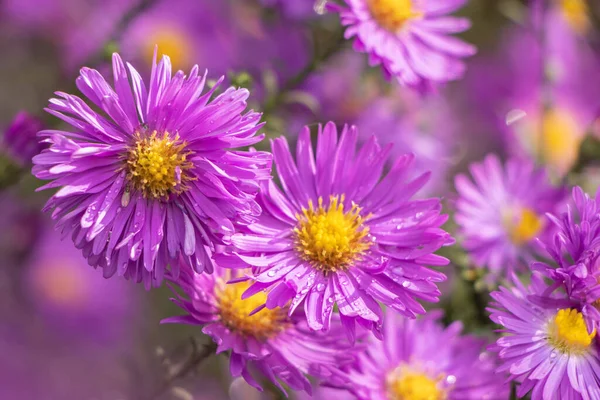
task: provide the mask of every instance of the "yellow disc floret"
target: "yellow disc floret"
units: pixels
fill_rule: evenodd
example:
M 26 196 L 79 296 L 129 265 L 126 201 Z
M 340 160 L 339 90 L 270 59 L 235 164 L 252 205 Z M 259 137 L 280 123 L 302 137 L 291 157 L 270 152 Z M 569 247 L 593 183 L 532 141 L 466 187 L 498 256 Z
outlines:
M 591 24 L 590 21 L 590 11 L 586 0 L 559 0 L 559 7 L 563 16 L 569 24 L 571 28 L 580 34 L 585 34 L 589 29 Z
M 249 282 L 241 282 L 233 284 L 223 284 L 221 288 L 217 290 L 218 314 L 219 314 L 221 323 L 233 332 L 247 337 L 251 337 L 261 340 L 268 339 L 284 329 L 287 323 L 287 315 L 286 310 L 282 308 L 270 309 L 264 308 L 258 312 L 250 316 L 250 313 L 266 302 L 266 293 L 260 292 L 246 299 L 242 300 L 241 295 L 249 286 Z
M 387 378 L 387 389 L 388 399 L 393 400 L 442 400 L 446 399 L 446 391 L 440 387 L 439 383 L 440 379 L 433 379 L 425 374 L 412 371 L 409 369 L 401 367 L 389 374 Z
M 179 142 L 178 134 L 172 139 L 167 131 L 161 136 L 155 131 L 149 136 L 143 136 L 139 132 L 135 136 L 135 142 L 128 151 L 127 162 L 128 178 L 135 188 L 141 191 L 146 198 L 165 199 L 172 193 L 178 194 L 186 189 L 185 182 L 193 179 L 185 173 L 193 166 L 187 158 L 192 152 L 185 151 L 186 142 Z
M 596 329 L 592 333 L 588 333 L 585 322 L 581 313 L 574 309 L 562 309 L 557 312 L 555 317 L 551 320 L 548 327 L 549 337 L 549 341 L 555 348 L 564 353 L 575 354 L 579 354 L 584 353 L 591 344 L 596 334 Z
M 557 109 L 551 109 L 544 113 L 542 128 L 542 153 L 541 155 L 546 162 L 561 170 L 567 169 L 572 166 L 576 159 L 579 149 L 580 144 L 584 135 L 573 116 L 565 110 Z
M 512 242 L 518 245 L 521 245 L 530 241 L 536 237 L 543 227 L 543 221 L 539 215 L 529 208 L 523 208 L 517 221 L 511 218 L 507 223 L 510 238 Z
M 363 225 L 364 218 L 359 215 L 361 210 L 354 202 L 348 211 L 344 212 L 344 195 L 340 196 L 331 196 L 329 206 L 325 209 L 321 196 L 318 200 L 318 208 L 315 209 L 311 200 L 308 209 L 303 208 L 303 215 L 297 215 L 298 225 L 294 230 L 295 236 L 295 247 L 303 259 L 312 263 L 314 267 L 322 271 L 327 272 L 346 269 L 355 261 L 369 248 L 371 243 L 368 238 L 369 228 Z
M 413 4 L 412 0 L 369 0 L 368 3 L 369 9 L 373 17 L 381 26 L 390 31 L 394 32 L 403 27 L 405 23 L 411 19 L 421 17 L 422 13 L 417 11 L 413 8 Z

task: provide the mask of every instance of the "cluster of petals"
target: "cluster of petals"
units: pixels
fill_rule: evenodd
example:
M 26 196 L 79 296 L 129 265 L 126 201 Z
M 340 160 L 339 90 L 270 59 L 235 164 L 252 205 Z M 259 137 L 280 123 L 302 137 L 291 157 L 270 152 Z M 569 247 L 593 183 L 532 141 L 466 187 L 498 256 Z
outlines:
M 257 198 L 263 212 L 256 222 L 245 227 L 247 231 L 233 235 L 231 254 L 216 256 L 222 266 L 235 268 L 242 261 L 255 269 L 253 283 L 243 296 L 249 296 L 262 291 L 268 291 L 266 307 L 273 308 L 289 304 L 290 316 L 302 303 L 310 328 L 327 331 L 334 308 L 337 304 L 342 323 L 353 337 L 357 323 L 380 336 L 383 314 L 379 302 L 409 318 L 426 312 L 418 300 L 437 302 L 440 292 L 436 283 L 445 280 L 445 275 L 427 266 L 444 266 L 449 260 L 433 253 L 454 240 L 441 227 L 448 219 L 442 212 L 439 198 L 412 199 L 429 178 L 429 172 L 411 178 L 413 155 L 404 155 L 388 164 L 391 145 L 380 147 L 374 135 L 361 146 L 357 146 L 358 133 L 356 128 L 345 126 L 339 136 L 335 124 L 329 123 L 318 129 L 316 151 L 313 150 L 309 129 L 305 128 L 298 136 L 295 161 L 284 137 L 272 140 L 272 151 L 282 189 L 272 181 L 263 182 L 261 191 Z
M 263 152 L 235 150 L 259 142 L 260 114 L 250 111 L 245 113 L 248 90 L 230 88 L 217 95 L 218 84 L 203 94 L 207 77 L 196 65 L 187 76 L 181 71 L 172 73 L 170 60 L 165 55 L 157 64 L 155 55 L 148 87 L 131 64 L 125 65 L 118 54 L 113 54 L 114 88 L 95 69 L 83 68 L 75 83 L 88 101 L 60 91 L 46 110 L 70 125 L 73 130 L 43 130 L 38 134 L 49 147 L 34 158 L 33 174 L 38 178 L 53 181 L 40 189 L 60 188 L 47 203 L 45 210 L 53 210 L 52 215 L 64 236 L 70 235 L 76 246 L 82 250 L 90 265 L 103 268 L 105 278 L 117 274 L 144 284 L 147 288 L 160 283 L 169 264 L 177 272 L 180 258 L 185 266 L 199 272 L 213 269 L 212 256 L 217 245 L 226 243 L 239 226 L 250 223 L 262 211 L 254 199 L 259 189 L 259 181 L 270 178 L 271 155 Z
M 395 78 L 401 85 L 415 88 L 422 91 L 431 89 L 433 85 L 461 78 L 465 71 L 465 64 L 461 59 L 475 54 L 475 47 L 450 35 L 468 30 L 471 25 L 469 19 L 446 15 L 455 11 L 465 4 L 467 0 L 445 0 L 431 1 L 409 0 L 344 0 L 344 5 L 328 3 L 328 8 L 340 14 L 341 23 L 346 27 L 345 38 L 355 38 L 354 47 L 356 51 L 367 53 L 370 65 L 381 65 L 385 76 L 389 78 Z

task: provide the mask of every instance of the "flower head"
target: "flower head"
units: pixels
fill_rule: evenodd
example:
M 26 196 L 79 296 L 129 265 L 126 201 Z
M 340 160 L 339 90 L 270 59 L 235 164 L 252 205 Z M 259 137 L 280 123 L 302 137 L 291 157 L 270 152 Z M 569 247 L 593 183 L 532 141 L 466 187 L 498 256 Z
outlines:
M 464 237 L 464 246 L 471 254 L 477 266 L 489 268 L 495 274 L 512 269 L 533 259 L 535 252 L 540 249 L 535 239 L 548 234 L 553 229 L 544 213 L 556 211 L 561 204 L 564 191 L 551 185 L 544 169 L 535 167 L 532 161 L 512 159 L 503 166 L 495 155 L 490 155 L 481 163 L 473 163 L 470 168 L 474 183 L 464 175 L 459 175 L 455 182 L 459 197 L 456 205 L 457 209 L 456 220 Z
M 266 296 L 262 291 L 244 300 L 241 296 L 248 287 L 248 281 L 241 280 L 244 270 L 234 272 L 217 267 L 212 275 L 196 274 L 188 269 L 184 269 L 178 279 L 174 281 L 184 292 L 174 300 L 188 315 L 169 318 L 162 322 L 202 325 L 202 332 L 208 335 L 218 344 L 217 353 L 230 351 L 230 371 L 234 377 L 241 376 L 253 387 L 263 390 L 250 372 L 254 368 L 283 391 L 280 380 L 293 389 L 311 392 L 311 385 L 305 374 L 326 378 L 339 368 L 355 360 L 341 328 L 334 330 L 328 335 L 311 331 L 302 317 L 296 316 L 288 317 L 285 304 L 282 308 L 270 309 L 264 307 Z
M 411 200 L 426 182 L 430 174 L 425 173 L 410 181 L 408 176 L 414 156 L 406 155 L 398 158 L 382 179 L 382 172 L 387 163 L 391 145 L 381 149 L 374 136 L 357 151 L 358 131 L 353 127 L 345 127 L 339 139 L 335 125 L 329 122 L 324 129 L 319 128 L 315 159 L 308 127 L 299 134 L 295 162 L 284 138 L 275 139 L 271 144 L 283 192 L 272 182 L 265 183 L 258 199 L 264 211 L 258 222 L 248 226 L 249 232 L 233 235 L 234 260 L 238 257 L 258 270 L 245 296 L 270 288 L 265 304 L 270 309 L 291 302 L 290 315 L 303 302 L 309 326 L 316 330 L 327 330 L 334 306 L 338 305 L 342 320 L 352 336 L 356 322 L 378 332 L 383 318 L 379 301 L 409 317 L 426 312 L 416 300 L 436 301 L 440 293 L 435 283 L 446 279 L 442 273 L 428 269 L 426 265 L 445 265 L 449 260 L 432 253 L 453 240 L 440 226 L 446 221 L 439 199 Z M 230 264 L 229 257 L 219 255 L 223 265 L 235 267 L 237 263 Z
M 491 303 L 490 311 L 492 320 L 503 327 L 504 336 L 498 339 L 495 348 L 503 362 L 499 371 L 509 371 L 512 379 L 522 383 L 516 393 L 520 398 L 532 390 L 532 399 L 579 398 L 588 399 L 600 398 L 600 361 L 595 329 L 589 332 L 579 309 L 562 293 L 548 297 L 549 289 L 538 274 L 533 274 L 531 285 L 527 289 L 514 277 L 515 286 L 511 290 L 501 287 L 499 291 L 491 293 L 496 303 Z
M 187 77 L 181 70 L 172 75 L 169 57 L 154 63 L 148 88 L 134 68 L 128 64 L 126 69 L 119 55 L 113 55 L 114 90 L 96 70 L 83 68 L 77 82 L 79 89 L 97 109 L 93 108 L 78 97 L 59 92 L 46 111 L 73 126 L 73 132 L 50 130 L 39 132 L 50 147 L 34 158 L 34 174 L 41 179 L 54 180 L 43 188 L 62 188 L 47 202 L 46 209 L 54 209 L 53 217 L 64 234 L 70 234 L 91 265 L 103 268 L 105 278 L 118 273 L 149 286 L 160 282 L 168 264 L 177 271 L 180 257 L 186 267 L 199 271 L 212 269 L 211 255 L 216 244 L 226 243 L 239 225 L 250 223 L 261 211 L 254 198 L 259 188 L 258 181 L 270 178 L 270 155 L 262 152 L 235 150 L 259 142 L 263 137 L 255 135 L 260 126 L 260 114 L 250 111 L 243 115 L 248 95 L 246 90 L 230 88 L 212 99 L 217 86 L 202 95 L 207 75 L 200 75 L 196 65 Z
M 600 328 L 600 199 L 597 194 L 596 198 L 591 198 L 579 187 L 575 187 L 572 192 L 573 202 L 562 215 L 551 215 L 550 217 L 558 230 L 552 239 L 544 241 L 544 248 L 555 263 L 536 263 L 535 268 L 544 272 L 554 280 L 561 283 L 571 299 L 580 303 L 589 328 Z
M 408 320 L 390 311 L 386 316 L 386 323 L 383 342 L 372 340 L 361 354 L 358 361 L 346 374 L 346 381 L 343 385 L 360 399 L 367 400 L 405 400 L 504 399 L 509 395 L 504 376 L 495 373 L 495 359 L 483 349 L 485 341 L 466 335 L 461 335 L 462 325 L 457 321 L 445 329 L 439 320 L 440 313 L 435 313 L 413 320 Z
M 32 157 L 41 152 L 47 146 L 37 141 L 37 132 L 44 128 L 43 123 L 39 120 L 22 111 L 17 114 L 9 126 L 5 130 L 2 139 L 2 147 L 8 154 L 14 162 L 18 163 L 21 167 L 30 166 Z
M 428 88 L 434 83 L 441 83 L 461 78 L 466 67 L 460 59 L 475 54 L 475 49 L 472 45 L 446 35 L 464 31 L 469 28 L 470 22 L 464 18 L 445 16 L 460 7 L 466 1 L 446 0 L 433 2 L 416 0 L 345 0 L 345 6 L 334 5 L 328 6 L 333 10 L 339 12 L 342 24 L 347 27 L 346 37 L 356 37 L 354 46 L 357 51 L 368 53 L 370 64 L 375 65 L 381 64 L 386 77 L 394 77 L 403 85 L 424 89 Z

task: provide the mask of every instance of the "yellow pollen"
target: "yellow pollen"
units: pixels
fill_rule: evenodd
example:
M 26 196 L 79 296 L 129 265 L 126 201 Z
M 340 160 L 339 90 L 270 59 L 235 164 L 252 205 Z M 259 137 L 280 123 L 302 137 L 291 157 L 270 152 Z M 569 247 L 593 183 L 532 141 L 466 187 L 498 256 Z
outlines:
M 422 373 L 413 372 L 406 368 L 400 367 L 392 372 L 387 378 L 387 391 L 389 400 L 443 400 L 447 398 L 445 390 L 439 387 L 439 379 L 435 380 Z
M 541 230 L 543 226 L 543 220 L 532 210 L 528 208 L 523 208 L 517 221 L 511 218 L 507 221 L 509 236 L 512 242 L 518 245 L 524 244 L 535 238 Z
M 374 19 L 383 27 L 390 31 L 394 32 L 403 27 L 406 22 L 412 19 L 423 16 L 422 12 L 417 11 L 413 9 L 413 4 L 412 0 L 369 0 L 368 3 L 369 9 Z
M 162 55 L 166 55 L 170 57 L 171 62 L 175 69 L 184 69 L 190 66 L 190 55 L 192 50 L 189 41 L 184 33 L 179 31 L 179 29 L 171 27 L 159 27 L 146 38 L 145 52 L 147 57 L 151 61 L 155 50 L 155 46 L 158 46 L 158 55 L 159 60 Z
M 589 17 L 590 11 L 588 6 L 586 0 L 559 0 L 559 8 L 565 19 L 573 30 L 580 34 L 585 34 L 590 29 L 591 25 L 590 19 Z
M 596 334 L 596 329 L 592 333 L 588 333 L 582 314 L 574 309 L 560 309 L 557 313 L 554 319 L 550 321 L 548 329 L 549 333 L 549 343 L 563 353 L 568 353 L 581 354 L 590 346 Z
M 569 113 L 563 110 L 555 109 L 550 109 L 544 114 L 542 129 L 542 155 L 544 160 L 562 171 L 570 168 L 576 160 L 583 134 L 579 128 L 577 123 Z
M 193 165 L 187 158 L 192 153 L 185 150 L 186 143 L 179 141 L 178 134 L 172 139 L 167 131 L 161 136 L 155 131 L 149 136 L 144 136 L 137 132 L 135 136 L 136 140 L 134 145 L 129 148 L 127 159 L 128 178 L 134 187 L 142 192 L 146 198 L 167 199 L 171 193 L 178 194 L 187 189 L 186 182 L 192 180 L 186 173 Z
M 327 272 L 347 269 L 355 261 L 369 248 L 371 243 L 368 238 L 369 229 L 362 224 L 368 217 L 364 218 L 360 216 L 361 209 L 354 202 L 350 210 L 344 213 L 344 195 L 340 196 L 331 196 L 329 206 L 324 209 L 322 196 L 318 200 L 318 208 L 314 208 L 313 202 L 309 200 L 309 207 L 302 210 L 303 215 L 295 215 L 299 223 L 294 230 L 295 236 L 295 247 L 303 259 L 312 263 L 314 267 L 322 271 Z
M 247 281 L 233 284 L 223 284 L 221 289 L 217 289 L 218 307 L 221 322 L 231 331 L 247 337 L 251 337 L 261 340 L 268 339 L 284 329 L 287 323 L 287 314 L 286 309 L 282 308 L 270 309 L 264 308 L 257 313 L 251 316 L 249 314 L 258 307 L 265 304 L 267 296 L 264 292 L 260 292 L 244 300 L 241 299 L 242 293 L 251 285 Z

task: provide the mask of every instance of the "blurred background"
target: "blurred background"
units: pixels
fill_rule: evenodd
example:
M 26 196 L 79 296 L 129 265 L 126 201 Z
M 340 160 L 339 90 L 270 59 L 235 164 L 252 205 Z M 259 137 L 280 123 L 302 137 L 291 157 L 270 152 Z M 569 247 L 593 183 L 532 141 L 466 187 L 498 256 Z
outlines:
M 42 184 L 30 175 L 29 161 L 11 153 L 8 143 L 18 113 L 24 111 L 41 126 L 56 128 L 59 122 L 42 111 L 54 91 L 76 92 L 74 81 L 81 66 L 90 66 L 110 75 L 110 53 L 118 51 L 148 78 L 155 43 L 160 53 L 169 55 L 176 69 L 187 70 L 196 63 L 215 80 L 224 74 L 227 83 L 251 89 L 251 107 L 264 113 L 267 137 L 286 135 L 292 140 L 303 125 L 329 121 L 356 124 L 365 138 L 375 133 L 383 143 L 395 142 L 394 152 L 416 152 L 419 168 L 434 173 L 425 194 L 441 196 L 451 212 L 454 198 L 453 176 L 465 166 L 491 152 L 501 155 L 528 155 L 547 165 L 554 179 L 583 184 L 594 194 L 600 178 L 597 167 L 580 167 L 581 150 L 595 144 L 595 120 L 600 110 L 600 4 L 595 1 L 546 0 L 547 11 L 541 32 L 531 28 L 530 3 L 513 0 L 471 0 L 458 14 L 470 18 L 473 27 L 460 37 L 478 47 L 478 55 L 467 60 L 468 70 L 465 78 L 424 96 L 384 80 L 379 68 L 369 68 L 365 54 L 356 53 L 343 37 L 338 15 L 325 14 L 322 2 L 303 0 L 0 0 L 0 131 L 5 134 L 0 166 L 0 384 L 0 399 L 227 399 L 277 398 L 275 391 L 260 395 L 241 382 L 231 382 L 225 357 L 211 357 L 197 372 L 176 380 L 173 388 L 163 388 L 166 377 L 183 364 L 192 349 L 205 342 L 197 328 L 159 324 L 161 319 L 181 313 L 169 300 L 171 293 L 167 286 L 150 292 L 122 279 L 106 280 L 86 263 L 69 239 L 62 242 L 41 210 L 49 194 L 34 192 Z M 444 270 L 451 278 L 442 288 L 446 320 L 463 319 L 468 331 L 485 335 L 491 331 L 477 299 L 485 295 L 489 284 L 470 268 L 468 259 L 458 250 L 450 255 L 455 263 Z M 326 392 L 317 392 L 317 398 L 328 398 Z

